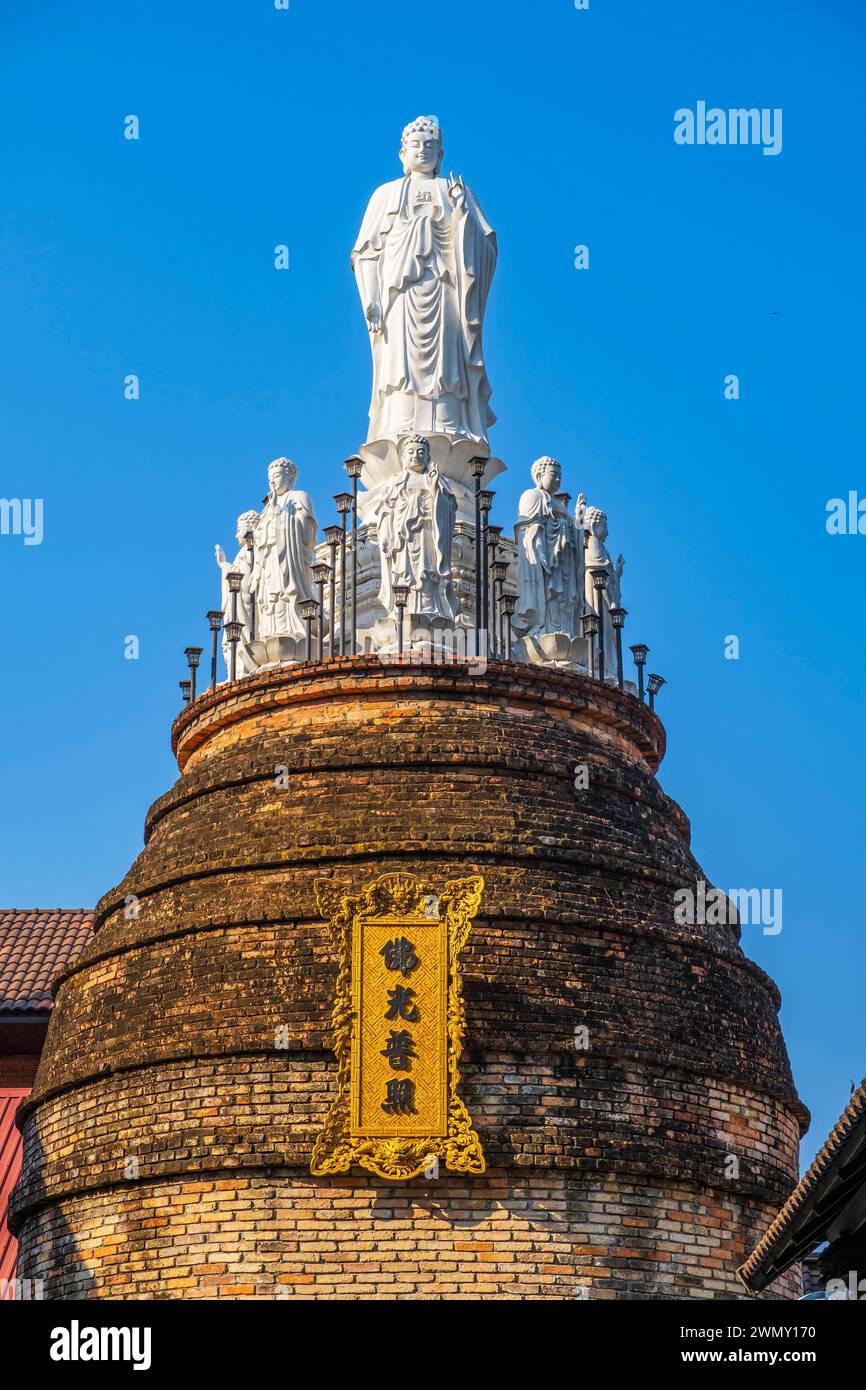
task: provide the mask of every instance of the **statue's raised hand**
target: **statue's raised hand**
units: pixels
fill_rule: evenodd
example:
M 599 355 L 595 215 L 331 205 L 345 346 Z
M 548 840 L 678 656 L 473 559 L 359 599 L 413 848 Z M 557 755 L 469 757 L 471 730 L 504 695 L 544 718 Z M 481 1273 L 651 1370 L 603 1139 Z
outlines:
M 216 543 L 215 550 L 215 555 L 217 563 L 221 566 L 226 564 L 226 556 L 222 546 Z
M 455 212 L 462 214 L 466 214 L 466 188 L 462 175 L 456 178 L 452 170 L 449 176 L 449 182 L 448 191 L 449 199 Z
M 382 308 L 380 303 L 374 300 L 368 303 L 365 308 L 365 315 L 370 333 L 377 333 L 381 331 L 382 327 Z

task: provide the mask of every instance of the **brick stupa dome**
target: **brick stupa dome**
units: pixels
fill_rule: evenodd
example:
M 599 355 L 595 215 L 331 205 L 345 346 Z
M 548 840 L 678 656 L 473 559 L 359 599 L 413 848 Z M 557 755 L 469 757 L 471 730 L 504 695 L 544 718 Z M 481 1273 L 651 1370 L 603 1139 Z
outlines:
M 26 1153 L 12 1218 L 21 1242 L 20 1277 L 44 1279 L 48 1298 L 218 1297 L 349 1297 L 664 1298 L 745 1296 L 735 1274 L 797 1178 L 797 1145 L 803 1119 L 777 1020 L 778 990 L 740 948 L 737 927 L 676 925 L 673 892 L 704 877 L 689 850 L 689 822 L 654 777 L 665 747 L 662 724 L 636 697 L 580 675 L 493 661 L 485 671 L 357 658 L 259 673 L 200 697 L 176 719 L 172 737 L 182 775 L 147 815 L 146 846 L 124 881 L 98 904 L 93 941 L 62 974 L 36 1088 L 22 1116 Z M 310 1156 L 337 1084 L 330 1026 L 337 963 L 313 884 L 322 876 L 357 886 L 395 871 L 445 878 L 480 873 L 486 888 L 462 966 L 467 1019 L 461 1089 L 486 1152 L 487 1172 L 391 1183 L 358 1169 L 329 1179 L 311 1176 Z M 797 1297 L 799 1274 L 792 1269 L 768 1295 Z M 575 765 L 588 766 L 589 788 L 575 790 Z

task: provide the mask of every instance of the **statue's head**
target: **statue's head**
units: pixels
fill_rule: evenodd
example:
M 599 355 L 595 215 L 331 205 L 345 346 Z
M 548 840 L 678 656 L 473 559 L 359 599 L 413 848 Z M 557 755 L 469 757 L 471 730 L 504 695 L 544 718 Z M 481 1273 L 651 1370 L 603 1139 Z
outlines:
M 584 527 L 602 542 L 608 537 L 608 521 L 607 514 L 601 509 L 594 507 L 587 507 L 584 516 Z
M 271 462 L 268 471 L 269 488 L 272 493 L 281 494 L 292 489 L 299 473 L 293 462 L 287 458 L 281 457 Z
M 245 537 L 249 532 L 254 531 L 259 519 L 257 511 L 249 510 L 240 515 L 237 520 L 236 537 L 239 544 L 245 544 Z
M 417 474 L 425 472 L 429 464 L 431 455 L 429 441 L 423 436 L 416 434 L 412 434 L 401 437 L 399 444 L 399 457 L 402 466 Z
M 441 130 L 435 118 L 431 116 L 419 116 L 403 129 L 399 154 L 405 174 L 414 172 L 431 176 L 438 175 L 443 155 Z
M 531 467 L 531 476 L 536 486 L 551 494 L 555 494 L 559 491 L 561 482 L 561 467 L 557 460 L 549 456 L 543 456 L 534 462 Z

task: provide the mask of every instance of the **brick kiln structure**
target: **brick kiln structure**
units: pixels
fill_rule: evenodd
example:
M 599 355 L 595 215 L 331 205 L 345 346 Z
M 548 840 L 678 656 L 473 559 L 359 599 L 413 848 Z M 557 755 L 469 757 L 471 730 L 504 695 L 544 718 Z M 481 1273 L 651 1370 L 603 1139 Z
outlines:
M 741 952 L 736 928 L 674 924 L 673 892 L 703 877 L 689 850 L 689 821 L 653 776 L 665 749 L 662 724 L 637 698 L 579 675 L 493 661 L 483 676 L 452 667 L 394 666 L 362 657 L 274 670 L 200 696 L 174 723 L 180 779 L 147 816 L 146 847 L 123 882 L 99 903 L 94 940 L 59 979 L 54 1014 L 33 1097 L 22 1114 L 26 1156 L 12 1219 L 21 1239 L 20 1277 L 44 1279 L 48 1298 L 224 1297 L 743 1298 L 736 1273 L 796 1180 L 798 1139 L 803 1122 L 776 1016 L 780 997 L 770 979 Z M 356 887 L 393 870 L 444 879 L 481 872 L 487 885 L 462 966 L 468 1023 L 461 1089 L 486 1152 L 487 1173 L 390 1183 L 357 1171 L 330 1180 L 310 1177 L 310 1156 L 336 1087 L 329 1019 L 336 981 L 332 938 L 317 909 L 313 880 L 326 875 Z M 768 1297 L 797 1297 L 798 1268 L 771 1286 Z M 589 766 L 589 789 L 574 790 L 577 764 Z M 137 896 L 139 916 L 124 915 L 127 896 Z

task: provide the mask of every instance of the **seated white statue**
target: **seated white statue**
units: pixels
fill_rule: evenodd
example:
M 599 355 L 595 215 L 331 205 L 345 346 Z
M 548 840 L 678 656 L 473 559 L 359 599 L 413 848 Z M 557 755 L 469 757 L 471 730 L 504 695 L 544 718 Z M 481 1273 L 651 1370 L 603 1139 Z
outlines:
M 401 472 L 383 487 L 376 500 L 374 518 L 381 560 L 381 584 L 378 599 L 389 616 L 396 619 L 397 609 L 393 594 L 394 585 L 409 585 L 407 613 L 453 622 L 458 609 L 452 581 L 451 560 L 457 502 L 453 490 L 432 464 L 428 440 L 418 435 L 409 435 L 402 438 L 399 447 Z
M 304 491 L 294 489 L 298 469 L 289 459 L 279 457 L 268 468 L 269 493 L 254 533 L 254 588 L 256 599 L 256 637 L 261 640 L 273 636 L 304 637 L 307 627 L 300 613 L 300 604 L 314 598 L 310 568 L 314 561 L 314 551 L 318 529 L 310 496 Z
M 579 621 L 583 611 L 582 565 L 583 561 L 582 533 L 557 495 L 561 482 L 561 470 L 558 461 L 545 455 L 530 468 L 534 486 L 523 492 L 519 501 L 515 535 L 518 552 L 518 598 L 514 620 L 514 631 L 532 636 L 548 633 L 579 634 Z

